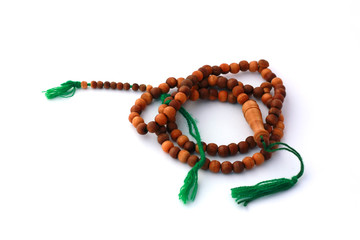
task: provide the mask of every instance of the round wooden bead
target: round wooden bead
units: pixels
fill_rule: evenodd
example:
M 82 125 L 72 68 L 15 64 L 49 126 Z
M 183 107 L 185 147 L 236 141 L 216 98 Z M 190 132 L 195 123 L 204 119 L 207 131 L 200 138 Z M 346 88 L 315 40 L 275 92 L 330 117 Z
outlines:
M 260 153 L 264 155 L 265 160 L 269 160 L 271 158 L 272 154 L 273 153 L 267 152 L 263 149 L 261 149 Z
M 269 64 L 267 60 L 261 59 L 260 61 L 259 59 L 258 65 L 259 63 L 259 67 L 264 68 L 270 67 L 269 66 Z
M 258 65 L 257 61 L 251 61 L 249 64 L 249 70 L 250 72 L 254 72 L 258 71 Z
M 148 105 L 152 103 L 153 98 L 151 94 L 147 92 L 146 92 L 142 94 L 141 97 L 146 103 Z
M 239 161 L 235 161 L 233 164 L 233 171 L 236 173 L 240 173 L 244 170 L 245 166 L 243 163 L 244 162 Z
M 244 72 L 245 71 L 249 70 L 249 63 L 246 61 L 244 60 L 239 63 L 240 69 L 240 70 Z
M 265 160 L 264 156 L 260 153 L 259 152 L 254 154 L 253 154 L 252 158 L 253 158 L 256 165 L 261 165 L 264 161 Z
M 178 137 L 177 140 L 177 144 L 181 147 L 183 147 L 185 143 L 189 141 L 188 137 L 186 135 L 182 135 Z
M 276 128 L 280 128 L 280 129 L 284 130 L 285 126 L 283 122 L 284 121 L 281 121 L 279 120 L 276 125 Z
M 217 85 L 217 81 L 218 77 L 214 75 L 210 75 L 208 78 L 208 82 L 209 86 L 216 86 Z
M 123 88 L 123 83 L 119 82 L 118 82 L 116 87 L 118 90 L 122 90 Z
M 237 102 L 237 99 L 232 93 L 231 91 L 229 94 L 228 92 L 228 97 L 227 101 L 230 103 L 234 103 L 233 104 Z
M 173 120 L 175 120 L 176 112 L 175 108 L 172 107 L 172 106 L 168 106 L 164 108 L 163 113 L 164 114 L 166 115 L 168 119 Z
M 244 92 L 249 95 L 251 95 L 253 92 L 253 87 L 251 85 L 247 84 L 245 85 L 244 86 Z
M 181 103 L 180 102 L 176 100 L 172 100 L 171 102 L 170 100 L 169 106 L 173 107 L 177 112 L 181 107 Z
M 199 99 L 200 95 L 198 91 L 199 90 L 191 89 L 189 100 L 190 99 L 191 101 L 195 101 Z
M 178 129 L 178 127 L 176 123 L 177 122 L 168 122 L 167 126 L 167 130 L 170 134 L 172 130 L 173 132 L 174 129 Z
M 264 96 L 261 97 L 261 101 L 266 105 L 267 102 L 272 99 L 272 95 L 270 93 L 266 93 L 262 95 Z
M 231 173 L 233 169 L 232 163 L 228 161 L 225 161 L 221 163 L 221 169 L 222 173 L 227 174 Z
M 90 84 L 91 88 L 96 88 L 97 86 L 97 82 L 95 81 L 91 81 L 91 86 Z
M 191 74 L 194 75 L 197 79 L 199 81 L 201 81 L 203 78 L 203 73 L 202 72 L 197 70 L 198 71 L 195 71 Z
M 235 143 L 230 143 L 228 146 L 229 150 L 229 154 L 232 156 L 236 155 L 238 151 L 238 145 Z
M 210 171 L 214 173 L 218 173 L 220 170 L 221 166 L 220 162 L 216 160 L 212 160 L 211 162 L 210 160 L 209 169 Z
M 271 107 L 277 108 L 280 109 L 282 108 L 282 101 L 278 99 L 273 99 L 271 103 Z
M 275 86 L 279 84 L 283 84 L 283 83 L 282 79 L 281 79 L 277 77 L 275 79 L 274 77 L 271 81 L 272 86 Z
M 168 153 L 171 148 L 175 146 L 174 145 L 171 141 L 167 140 L 162 143 L 162 148 L 164 152 Z
M 166 83 L 161 83 L 158 88 L 163 92 L 161 93 L 168 93 L 170 89 L 169 85 Z
M 180 162 L 186 163 L 189 157 L 190 157 L 190 153 L 186 150 L 181 150 L 178 154 L 178 158 Z
M 110 82 L 106 81 L 104 83 L 104 87 L 105 89 L 109 89 L 110 87 Z M 126 90 L 128 90 L 127 88 Z M 129 86 L 130 86 L 130 85 L 129 84 Z
M 130 88 L 130 84 L 126 82 L 126 83 L 123 84 L 123 89 L 125 90 L 129 90 Z M 104 88 L 107 88 L 105 87 L 109 88 L 110 84 L 109 82 L 105 82 L 104 84 Z
M 204 170 L 205 170 L 209 169 L 210 160 L 207 158 L 206 157 L 204 165 L 200 168 Z
M 277 121 L 278 123 L 279 118 L 280 117 L 278 117 L 274 114 L 269 114 L 266 118 L 266 123 L 267 123 L 273 126 L 276 125 Z
M 228 146 L 224 145 L 222 145 L 218 147 L 218 152 L 219 156 L 223 157 L 227 157 L 228 156 L 230 151 Z
M 155 121 L 158 125 L 162 126 L 166 124 L 168 120 L 165 114 L 161 113 L 160 113 L 155 117 Z
M 151 88 L 150 93 L 151 94 L 153 98 L 157 99 L 161 96 L 162 92 L 160 88 L 156 87 L 152 87 L 154 88 Z
M 191 153 L 193 153 L 195 150 L 195 143 L 192 141 L 188 141 L 184 144 L 183 148 Z
M 281 128 L 277 128 L 277 127 L 273 129 L 272 132 L 273 135 L 277 135 L 279 139 L 280 140 L 283 136 L 283 130 Z
M 136 83 L 133 83 L 131 88 L 132 88 L 133 91 L 138 91 L 139 87 L 140 86 Z M 111 85 L 113 84 L 113 86 L 110 87 L 113 89 L 117 88 L 116 87 L 116 82 L 114 85 L 112 82 Z
M 236 79 L 232 78 L 231 78 L 229 79 L 228 79 L 227 83 L 227 87 L 230 91 L 231 90 L 236 86 L 238 85 L 238 81 Z
M 241 153 L 247 153 L 249 149 L 249 145 L 246 141 L 242 141 L 238 143 L 239 151 Z
M 141 108 L 141 110 L 144 110 L 146 108 L 147 104 L 145 100 L 141 98 L 140 98 L 135 101 L 135 105 L 139 105 Z
M 243 104 L 248 100 L 249 100 L 249 96 L 245 93 L 240 93 L 242 94 L 239 94 L 237 98 L 237 102 L 242 105 Z
M 82 81 L 81 84 L 81 88 L 86 89 L 88 86 L 86 81 Z
M 230 72 L 234 74 L 238 73 L 240 71 L 240 67 L 239 64 L 235 63 L 231 63 L 230 66 Z
M 164 133 L 160 133 L 159 135 L 158 133 L 157 140 L 159 144 L 162 144 L 164 142 L 169 140 L 169 138 L 168 134 Z
M 221 71 L 221 73 L 225 74 L 229 73 L 230 69 L 230 66 L 228 64 L 224 63 L 220 65 Z
M 133 105 L 130 110 L 132 112 L 139 112 L 137 113 L 141 114 L 142 110 L 141 106 L 139 105 Z
M 223 77 L 218 77 L 217 82 L 217 86 L 221 89 L 225 89 L 227 86 L 227 80 L 228 82 L 227 78 Z
M 141 92 L 145 92 L 146 90 L 146 85 L 144 84 L 140 84 L 139 89 Z
M 222 72 L 221 68 L 218 66 L 212 66 L 212 74 L 217 76 L 221 74 Z
M 191 167 L 195 166 L 195 164 L 199 161 L 199 157 L 198 157 L 195 155 L 190 155 L 190 156 L 187 161 L 188 165 Z
M 149 132 L 154 133 L 158 131 L 159 130 L 159 126 L 155 121 L 151 121 L 147 124 L 147 128 Z
M 144 123 L 144 121 L 142 117 L 138 116 L 137 116 L 133 118 L 132 123 L 135 128 L 141 123 Z
M 201 88 L 200 90 L 199 88 L 199 94 L 201 99 L 208 99 L 209 97 L 209 90 L 205 88 Z
M 281 110 L 275 107 L 272 107 L 270 108 L 268 113 L 270 114 L 274 114 L 279 117 L 281 113 Z
M 166 83 L 170 86 L 168 87 L 173 88 L 177 86 L 177 80 L 173 77 L 169 77 L 166 81 Z
M 225 90 L 221 90 L 223 91 L 219 91 L 218 94 L 218 98 L 220 102 L 226 102 L 228 98 L 228 92 Z
M 139 123 L 141 124 L 138 124 L 136 128 L 137 132 L 141 135 L 145 135 L 148 131 L 147 126 L 147 124 L 143 123 Z
M 242 161 L 244 164 L 246 169 L 250 169 L 254 167 L 255 163 L 253 158 L 249 157 L 245 157 Z
M 169 154 L 172 158 L 177 159 L 178 157 L 178 153 L 180 152 L 180 148 L 175 146 L 176 147 L 172 147 L 169 151 Z
M 209 97 L 208 99 L 212 101 L 217 100 L 218 98 L 218 91 L 215 89 L 210 89 L 209 92 Z
M 253 94 L 255 98 L 261 98 L 264 93 L 264 89 L 261 87 L 256 87 L 255 89 L 254 87 Z
M 246 138 L 246 142 L 248 143 L 249 148 L 251 148 L 251 149 L 256 147 L 257 145 L 257 144 L 253 136 L 250 136 Z
M 178 137 L 182 135 L 182 134 L 181 130 L 177 129 L 173 129 L 175 130 L 171 131 L 170 135 L 172 139 L 172 140 L 177 141 Z
M 209 143 L 208 145 L 207 143 L 206 150 L 209 155 L 214 156 L 217 154 L 218 148 L 217 144 L 213 143 Z
M 237 85 L 239 86 L 235 86 L 232 90 L 233 95 L 236 97 L 237 97 L 242 93 L 244 93 L 244 89 L 243 86 Z
M 102 89 L 104 84 L 102 81 L 98 81 L 97 84 L 97 88 Z
M 115 83 L 117 82 L 111 82 L 110 84 L 110 88 L 114 90 L 115 89 L 116 89 L 117 84 Z
M 184 93 L 180 92 L 179 92 L 175 95 L 174 99 L 178 101 L 182 104 L 184 104 L 186 102 L 187 98 L 187 97 Z

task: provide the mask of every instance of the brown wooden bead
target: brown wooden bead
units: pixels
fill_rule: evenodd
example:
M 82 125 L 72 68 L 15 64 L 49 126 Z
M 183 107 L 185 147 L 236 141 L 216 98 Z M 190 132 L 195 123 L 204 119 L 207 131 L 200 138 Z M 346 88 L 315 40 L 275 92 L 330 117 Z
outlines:
M 196 85 L 201 81 L 203 80 L 198 80 L 198 78 L 197 77 L 193 75 L 189 75 L 186 79 L 191 81 L 192 83 L 191 87 L 192 86 L 195 86 Z
M 283 130 L 281 128 L 277 128 L 277 127 L 273 129 L 272 133 L 273 135 L 277 135 L 279 137 L 279 141 L 283 136 Z
M 152 85 L 147 85 L 146 88 L 146 92 L 149 92 L 150 94 L 150 92 L 153 87 Z
M 154 87 L 150 90 L 150 94 L 151 94 L 153 98 L 157 99 L 161 96 L 162 92 L 160 88 L 156 87 Z
M 192 89 L 191 90 L 190 97 L 188 98 L 192 101 L 194 101 L 198 100 L 200 95 L 199 94 L 198 90 Z
M 249 149 L 249 145 L 246 141 L 242 141 L 238 143 L 239 152 L 242 153 L 247 153 Z
M 269 110 L 269 114 L 274 114 L 279 117 L 281 113 L 281 110 L 275 107 L 271 107 Z
M 249 96 L 245 93 L 240 93 L 242 94 L 239 94 L 237 98 L 237 102 L 242 105 L 243 104 L 247 101 L 249 100 Z
M 110 88 L 114 90 L 115 88 L 116 90 L 116 82 L 111 82 L 110 84 Z
M 207 158 L 205 158 L 205 162 L 204 165 L 200 168 L 204 170 L 210 169 L 209 168 L 210 160 Z
M 200 90 L 199 88 L 199 94 L 201 99 L 206 99 L 206 101 L 209 97 L 209 90 L 205 88 L 201 88 Z
M 227 83 L 227 87 L 230 91 L 231 90 L 236 86 L 238 85 L 238 81 L 236 79 L 232 78 L 231 78 L 229 79 L 228 79 Z
M 95 81 L 91 81 L 91 86 L 90 84 L 91 88 L 96 88 L 97 86 L 97 82 Z
M 218 91 L 215 89 L 210 89 L 209 92 L 209 98 L 207 99 L 214 101 L 212 100 L 217 100 L 218 98 Z
M 207 143 L 206 150 L 209 155 L 214 156 L 217 154 L 218 148 L 217 144 L 213 143 L 209 143 L 208 145 Z
M 81 88 L 86 89 L 88 86 L 86 81 L 82 81 L 81 84 Z
M 253 136 L 250 136 L 246 138 L 246 142 L 248 143 L 250 149 L 255 148 L 257 145 L 255 140 Z
M 109 89 L 110 87 L 110 82 L 106 81 L 104 83 L 104 87 L 105 89 Z
M 244 164 L 246 169 L 250 169 L 254 167 L 255 165 L 254 159 L 250 157 L 245 157 L 242 161 Z
M 162 92 L 163 93 L 168 93 L 170 89 L 169 85 L 166 83 L 161 83 L 158 87 Z
M 148 105 L 152 103 L 153 98 L 151 94 L 147 92 L 146 92 L 142 94 L 141 97 L 144 101 L 145 99 L 146 104 Z
M 181 107 L 181 103 L 180 102 L 176 100 L 172 100 L 169 104 L 169 106 L 173 107 L 177 112 Z
M 170 120 L 175 120 L 176 112 L 175 108 L 172 107 L 172 106 L 168 106 L 164 108 L 163 112 L 167 117 Z
M 230 143 L 228 146 L 229 150 L 229 154 L 232 156 L 236 155 L 239 149 L 238 150 L 238 145 L 235 143 Z
M 182 104 L 184 104 L 186 102 L 187 98 L 187 97 L 184 93 L 180 92 L 179 92 L 175 95 L 174 99 L 178 101 Z
M 195 143 L 193 141 L 189 141 L 185 143 L 183 147 L 183 148 L 191 153 L 193 153 L 195 150 Z
M 242 93 L 244 93 L 244 89 L 243 86 L 237 85 L 239 86 L 235 86 L 232 90 L 233 95 L 236 97 L 237 97 Z
M 154 121 L 150 121 L 147 126 L 148 131 L 152 133 L 154 133 L 158 131 L 159 129 L 159 125 Z
M 266 79 L 265 78 L 265 75 L 272 72 L 271 71 L 271 70 L 267 68 L 266 68 L 262 70 L 261 73 L 262 78 Z
M 202 144 L 203 151 L 205 152 L 207 148 L 207 146 L 205 142 L 201 142 Z M 198 153 L 200 153 L 199 147 L 197 143 L 195 146 L 195 151 Z
M 131 124 L 133 119 L 133 118 L 139 116 L 139 113 L 137 112 L 131 112 L 128 118 L 130 122 Z
M 170 135 L 172 139 L 172 140 L 177 141 L 178 137 L 182 135 L 182 134 L 181 130 L 177 129 L 173 129 L 175 130 L 171 131 Z
M 141 135 L 145 135 L 148 131 L 147 126 L 148 125 L 144 123 L 140 123 L 136 128 L 137 132 Z
M 188 137 L 186 135 L 182 135 L 178 137 L 177 140 L 177 144 L 181 147 L 183 147 L 185 143 L 189 141 Z
M 275 93 L 273 97 L 273 99 L 278 99 L 283 102 L 285 98 L 284 95 L 283 95 L 279 93 Z
M 220 102 L 226 102 L 228 98 L 228 92 L 225 90 L 221 90 L 223 91 L 219 91 L 218 94 L 218 98 Z
M 271 124 L 269 125 L 275 126 L 279 119 L 279 117 L 278 117 L 274 114 L 269 114 L 266 118 L 266 123 Z
M 268 68 L 269 66 L 269 65 L 268 61 L 267 61 L 263 59 L 261 59 L 261 61 L 260 59 L 258 63 L 260 67 L 264 68 Z
M 139 105 L 143 111 L 146 107 L 147 105 L 147 104 L 145 100 L 141 98 L 140 98 L 135 101 L 135 105 Z
M 226 145 L 220 145 L 218 148 L 218 155 L 222 157 L 226 157 L 228 156 L 230 151 L 228 146 Z
M 277 78 L 273 78 L 271 81 L 272 86 L 275 86 L 279 84 L 283 84 L 283 82 L 281 78 L 275 77 Z
M 140 84 L 139 89 L 141 92 L 145 92 L 146 90 L 146 85 L 144 84 Z
M 232 92 L 230 92 L 229 94 L 228 92 L 228 97 L 227 101 L 230 103 L 236 103 L 237 102 L 237 98 L 234 96 Z
M 171 141 L 167 140 L 162 143 L 162 148 L 164 152 L 168 153 L 171 148 L 175 146 L 174 145 Z
M 180 162 L 186 163 L 189 157 L 190 157 L 190 153 L 186 150 L 181 150 L 178 154 L 178 158 Z
M 164 126 L 159 126 L 158 132 L 157 130 L 155 133 L 157 135 L 158 137 L 158 135 L 166 133 L 166 127 Z
M 191 167 L 195 166 L 195 164 L 199 161 L 199 157 L 198 157 L 195 155 L 190 155 L 190 156 L 187 161 L 188 165 Z
M 258 153 L 253 154 L 252 158 L 253 158 L 256 165 L 260 165 L 264 162 L 265 158 L 262 154 L 258 152 Z
M 212 66 L 212 74 L 217 76 L 221 74 L 222 72 L 221 68 L 218 66 Z
M 235 173 L 239 173 L 243 172 L 243 171 L 245 167 L 246 166 L 242 163 L 244 162 L 239 161 L 235 161 L 233 164 L 233 170 Z
M 200 81 L 203 79 L 203 73 L 202 72 L 197 70 L 198 71 L 195 71 L 191 74 L 195 76 L 196 76 L 197 80 Z
M 97 84 L 97 88 L 102 89 L 104 84 L 103 83 L 102 81 L 98 81 Z
M 175 129 L 178 129 L 178 127 L 176 123 L 177 122 L 168 122 L 167 126 L 167 130 L 169 133 Z
M 265 130 L 267 130 L 271 135 L 272 130 L 272 126 L 269 124 L 265 123 L 264 126 Z
M 258 65 L 257 61 L 251 61 L 249 64 L 249 70 L 250 72 L 254 72 L 258 71 Z
M 230 69 L 230 66 L 228 64 L 224 63 L 220 65 L 221 71 L 221 73 L 225 74 L 229 73 Z
M 270 82 L 271 82 L 272 79 L 276 77 L 276 76 L 273 72 L 269 72 L 265 74 L 263 78 L 267 81 Z
M 212 75 L 212 67 L 209 65 L 204 65 L 203 68 L 205 68 L 207 70 L 208 74 L 206 77 L 210 75 L 211 73 Z
M 119 82 L 118 82 L 116 86 L 116 87 L 118 90 L 122 90 L 123 88 L 123 83 Z
M 168 119 L 165 114 L 161 113 L 159 113 L 155 118 L 155 122 L 160 126 L 161 126 L 165 125 L 168 121 Z
M 255 87 L 257 88 L 254 88 L 253 92 L 253 96 L 256 98 L 261 98 L 264 93 L 264 92 L 263 88 L 259 87 Z
M 201 81 L 200 82 L 198 86 L 200 87 L 198 88 L 208 88 L 209 86 L 208 79 L 206 79 L 208 78 L 204 79 Z
M 216 86 L 217 84 L 218 77 L 214 75 L 210 75 L 208 78 L 208 85 L 211 86 Z
M 244 60 L 239 63 L 240 69 L 240 70 L 244 72 L 245 71 L 249 70 L 249 63 L 246 61 Z
M 137 113 L 141 114 L 142 110 L 141 106 L 137 105 L 133 105 L 130 110 L 132 112 L 139 112 Z
M 158 113 L 163 113 L 164 109 L 169 106 L 165 104 L 161 104 L 158 108 Z
M 231 63 L 230 66 L 230 72 L 233 74 L 235 74 L 239 72 L 240 71 L 240 67 L 238 63 Z
M 266 93 L 262 95 L 264 96 L 261 97 L 261 101 L 266 105 L 267 102 L 272 99 L 272 95 L 270 93 Z
M 227 174 L 231 173 L 233 169 L 232 163 L 228 161 L 225 161 L 221 163 L 221 169 L 222 173 Z
M 267 152 L 263 149 L 261 149 L 260 153 L 264 156 L 265 160 L 269 160 L 271 158 L 272 154 L 273 153 Z
M 135 83 L 133 83 L 131 88 L 132 88 L 133 91 L 138 91 L 139 88 L 139 84 Z M 116 87 L 116 82 L 114 86 L 115 88 L 113 88 L 114 90 Z
M 123 86 L 124 91 L 125 90 L 129 90 L 130 88 L 130 84 L 128 83 L 124 83 Z M 106 81 L 104 84 L 104 88 L 106 88 L 105 85 Z
M 220 162 L 216 160 L 212 160 L 211 162 L 210 160 L 209 166 L 209 170 L 214 173 L 218 173 L 220 171 L 221 167 L 221 166 Z
M 194 84 L 193 83 L 191 80 L 187 79 L 186 79 L 182 81 L 180 85 L 182 87 L 186 86 L 187 87 L 190 89 L 192 88 Z
M 220 76 L 219 78 L 218 76 L 217 82 L 217 86 L 221 89 L 225 89 L 227 86 L 227 80 L 228 82 L 227 78 Z
M 170 147 L 169 154 L 172 158 L 177 159 L 178 157 L 178 153 L 180 152 L 180 148 L 175 146 L 171 148 Z
M 253 92 L 253 87 L 250 85 L 246 84 L 245 86 L 244 84 L 244 92 L 249 95 L 251 95 Z
M 280 109 L 282 108 L 282 101 L 278 99 L 273 99 L 271 103 L 271 107 L 277 108 Z
M 182 86 L 177 90 L 180 92 L 185 94 L 187 98 L 188 97 L 189 97 L 191 93 L 191 91 L 190 87 L 186 86 Z
M 280 128 L 280 129 L 284 130 L 285 126 L 283 122 L 284 121 L 281 121 L 279 120 L 276 125 L 276 128 Z
M 169 77 L 166 81 L 166 83 L 170 86 L 168 87 L 173 88 L 177 86 L 177 82 L 176 78 L 172 77 Z
M 157 140 L 159 144 L 163 144 L 165 141 L 169 141 L 169 135 L 165 133 L 160 133 L 162 134 L 158 134 L 157 139 Z
M 141 123 L 144 123 L 144 121 L 142 117 L 138 116 L 137 116 L 133 118 L 132 123 L 135 128 Z
M 280 121 L 284 121 L 284 117 L 282 113 L 281 115 L 280 115 L 278 120 Z

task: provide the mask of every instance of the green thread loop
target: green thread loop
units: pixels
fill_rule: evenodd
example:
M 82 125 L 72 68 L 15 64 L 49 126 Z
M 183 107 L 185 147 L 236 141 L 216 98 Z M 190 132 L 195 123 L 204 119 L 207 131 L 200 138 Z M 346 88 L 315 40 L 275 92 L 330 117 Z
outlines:
M 70 80 L 66 82 L 61 84 L 61 86 L 52 88 L 47 90 L 48 91 L 43 91 L 48 99 L 52 99 L 58 97 L 67 98 L 71 97 L 75 94 L 76 88 L 81 88 L 81 82 L 77 81 L 72 81 Z
M 245 206 L 250 202 L 261 197 L 273 194 L 279 192 L 287 190 L 293 187 L 297 182 L 299 178 L 303 175 L 304 171 L 304 166 L 303 161 L 301 156 L 295 149 L 291 147 L 286 143 L 278 142 L 273 143 L 266 146 L 266 144 L 261 135 L 261 140 L 263 145 L 266 152 L 273 152 L 281 150 L 285 150 L 290 152 L 294 154 L 298 158 L 300 162 L 300 170 L 298 174 L 289 179 L 285 178 L 274 179 L 261 182 L 253 186 L 246 186 L 234 188 L 231 189 L 231 193 L 233 198 L 235 198 L 236 202 Z M 273 148 L 278 145 L 282 145 L 286 147 L 279 148 Z
M 194 201 L 198 187 L 198 170 L 204 165 L 206 161 L 204 149 L 200 147 L 199 150 L 200 155 L 200 159 L 192 168 L 188 173 L 185 179 L 184 178 L 184 183 L 180 190 L 179 198 L 185 205 L 189 200 Z M 195 121 L 192 116 L 182 106 L 179 111 L 187 121 L 188 126 L 190 134 L 195 139 L 198 146 L 202 146 L 200 134 Z M 169 104 L 170 100 L 165 102 L 165 99 L 171 95 L 167 94 L 162 94 L 161 99 L 164 104 Z

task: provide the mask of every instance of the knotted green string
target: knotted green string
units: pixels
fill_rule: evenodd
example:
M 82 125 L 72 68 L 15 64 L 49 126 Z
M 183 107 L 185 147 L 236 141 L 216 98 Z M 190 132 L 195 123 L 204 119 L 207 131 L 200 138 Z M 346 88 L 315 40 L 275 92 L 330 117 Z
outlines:
M 294 186 L 297 182 L 299 178 L 303 175 L 304 171 L 304 166 L 302 158 L 300 154 L 294 149 L 285 143 L 277 142 L 270 144 L 266 146 L 265 142 L 261 136 L 262 143 L 266 152 L 273 152 L 281 150 L 285 150 L 290 152 L 294 154 L 298 158 L 300 162 L 300 170 L 298 174 L 294 176 L 290 179 L 284 178 L 274 179 L 261 182 L 253 186 L 247 186 L 239 187 L 231 189 L 231 193 L 233 198 L 235 198 L 237 203 L 246 206 L 250 202 L 261 197 L 273 194 L 278 192 L 287 190 Z M 286 147 L 272 149 L 273 146 L 282 145 Z
M 202 147 L 199 147 L 200 159 L 192 168 L 188 173 L 185 179 L 184 178 L 184 183 L 180 190 L 179 198 L 185 205 L 189 200 L 194 201 L 198 187 L 198 170 L 206 163 L 205 153 Z M 182 107 L 178 110 L 183 116 L 186 120 L 188 125 L 190 135 L 195 139 L 198 146 L 202 146 L 202 143 L 199 131 L 197 127 L 196 122 L 188 112 Z M 165 102 L 165 99 L 171 95 L 167 94 L 162 94 L 161 97 L 162 102 L 169 105 L 170 100 Z
M 47 90 L 48 91 L 43 91 L 48 99 L 52 99 L 58 97 L 67 98 L 71 97 L 75 94 L 76 88 L 81 88 L 81 82 L 77 81 L 72 81 L 70 80 L 66 82 L 61 84 L 61 86 L 52 88 Z

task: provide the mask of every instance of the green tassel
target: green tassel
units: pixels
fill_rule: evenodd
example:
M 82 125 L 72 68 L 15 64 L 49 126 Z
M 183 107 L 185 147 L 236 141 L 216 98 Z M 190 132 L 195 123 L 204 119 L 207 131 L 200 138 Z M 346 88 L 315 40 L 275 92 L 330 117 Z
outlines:
M 52 88 L 47 90 L 48 91 L 43 91 L 48 99 L 52 99 L 58 97 L 67 98 L 71 97 L 75 94 L 76 88 L 81 88 L 81 82 L 68 80 L 67 82 L 61 84 L 61 86 Z
M 301 167 L 299 173 L 295 176 L 290 179 L 284 178 L 269 180 L 261 182 L 253 186 L 247 186 L 239 187 L 231 189 L 231 194 L 238 204 L 243 204 L 245 207 L 250 202 L 261 197 L 273 194 L 279 192 L 287 190 L 293 187 L 297 183 L 299 178 L 303 175 L 304 170 L 304 166 L 301 155 L 294 149 L 285 143 L 280 142 L 276 142 L 271 144 L 267 146 L 263 140 L 262 135 L 261 138 L 265 152 L 273 152 L 281 150 L 285 150 L 292 153 L 299 159 Z M 277 145 L 282 145 L 286 148 L 272 148 Z
M 198 187 L 198 170 L 204 165 L 206 161 L 204 149 L 199 147 L 200 159 L 193 167 L 188 173 L 185 179 L 184 178 L 184 183 L 180 190 L 179 198 L 185 205 L 189 200 L 194 201 Z M 196 142 L 199 146 L 202 146 L 200 134 L 197 127 L 196 122 L 188 112 L 182 107 L 181 107 L 179 111 L 187 121 L 188 126 L 190 134 L 195 138 Z M 167 94 L 162 94 L 161 99 L 164 104 L 169 104 L 170 100 L 165 102 L 165 99 L 171 95 Z

